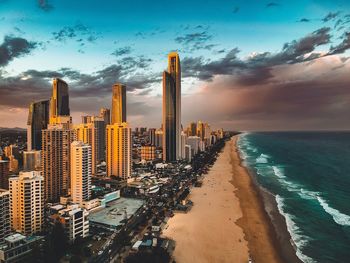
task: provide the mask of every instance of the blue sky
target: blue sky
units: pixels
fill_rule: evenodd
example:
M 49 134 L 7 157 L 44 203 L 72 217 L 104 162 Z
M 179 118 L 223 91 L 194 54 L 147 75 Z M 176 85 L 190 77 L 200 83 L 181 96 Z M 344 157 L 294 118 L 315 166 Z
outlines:
M 208 62 L 223 59 L 233 48 L 238 48 L 237 58 L 244 61 L 255 54 L 268 52 L 272 54 L 281 52 L 285 43 L 300 39 L 323 27 L 329 27 L 331 31 L 331 38 L 321 45 L 316 45 L 312 51 L 327 52 L 331 47 L 341 43 L 343 34 L 348 30 L 348 24 L 339 30 L 335 26 L 338 20 L 345 21 L 346 15 L 350 13 L 350 1 L 306 0 L 286 1 L 231 1 L 227 0 L 187 1 L 143 1 L 139 0 L 125 1 L 103 1 L 89 0 L 83 1 L 47 0 L 0 0 L 0 43 L 7 36 L 21 38 L 36 44 L 36 48 L 25 54 L 13 58 L 0 69 L 2 76 L 7 78 L 19 76 L 28 70 L 45 71 L 57 71 L 62 68 L 68 68 L 83 74 L 93 74 L 113 65 L 123 66 L 123 58 L 132 58 L 139 64 L 144 62 L 145 67 L 136 67 L 123 78 L 135 79 L 139 76 L 150 78 L 159 74 L 166 66 L 166 56 L 169 51 L 178 50 L 181 58 L 196 58 L 201 57 Z M 206 85 L 211 85 L 212 81 L 194 77 L 183 78 L 183 94 L 193 94 Z M 161 95 L 161 85 L 156 81 L 147 85 L 148 92 L 147 99 L 152 100 Z M 78 113 L 96 111 L 96 107 L 90 110 L 80 108 Z M 4 111 L 10 106 L 3 104 Z M 349 54 L 346 49 L 342 56 Z M 22 80 L 28 76 L 21 76 Z M 328 14 L 330 19 L 326 19 Z

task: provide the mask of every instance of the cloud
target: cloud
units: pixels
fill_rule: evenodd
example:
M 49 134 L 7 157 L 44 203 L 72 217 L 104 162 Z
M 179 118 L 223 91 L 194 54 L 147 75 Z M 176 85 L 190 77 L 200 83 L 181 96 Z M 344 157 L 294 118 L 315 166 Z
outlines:
M 132 48 L 129 46 L 124 46 L 126 47 L 121 47 L 116 49 L 112 54 L 113 55 L 117 57 L 127 55 L 131 53 L 132 52 Z
M 44 11 L 48 12 L 52 10 L 54 7 L 50 4 L 48 0 L 38 0 L 38 7 Z
M 341 43 L 335 46 L 331 46 L 329 53 L 330 55 L 343 53 L 350 48 L 350 32 L 345 32 L 342 37 L 342 39 L 343 39 Z
M 271 2 L 266 4 L 266 8 L 269 8 L 276 7 L 280 6 L 280 4 L 275 2 Z
M 196 77 L 202 80 L 212 80 L 215 75 L 224 75 L 241 74 L 241 83 L 252 83 L 252 80 L 263 81 L 262 77 L 268 78 L 271 76 L 268 72 L 270 68 L 277 65 L 298 63 L 312 60 L 321 56 L 321 53 L 312 53 L 316 47 L 326 44 L 330 42 L 330 28 L 323 27 L 300 39 L 285 43 L 281 51 L 276 53 L 267 52 L 255 54 L 244 61 L 238 57 L 239 49 L 235 48 L 229 51 L 223 58 L 213 61 L 206 60 L 202 57 L 193 58 L 191 57 L 185 57 L 182 62 L 183 76 Z M 255 74 L 259 74 L 260 78 L 251 78 Z M 247 76 L 247 80 L 243 79 Z
M 28 54 L 38 46 L 40 44 L 37 42 L 32 42 L 20 37 L 16 37 L 7 35 L 4 38 L 3 43 L 1 43 L 0 48 L 0 67 L 6 66 L 7 64 L 15 58 L 17 58 Z
M 212 44 L 208 44 L 207 42 L 211 40 L 212 40 L 213 36 L 209 34 L 207 30 L 205 30 L 200 32 L 188 33 L 184 35 L 176 37 L 175 41 L 183 46 L 184 52 L 193 51 L 200 49 L 203 49 L 210 50 L 216 45 Z
M 53 40 L 63 43 L 65 43 L 70 40 L 75 40 L 78 44 L 79 47 L 77 52 L 84 53 L 83 47 L 87 44 L 89 43 L 93 43 L 100 38 L 100 33 L 94 31 L 89 27 L 79 22 L 76 25 L 72 26 L 66 26 L 55 32 L 52 32 L 53 38 Z
M 337 12 L 329 12 L 322 20 L 323 22 L 327 22 L 333 20 L 337 17 L 338 17 L 340 13 L 339 11 Z
M 296 22 L 306 23 L 312 21 L 309 19 L 305 18 L 302 18 Z

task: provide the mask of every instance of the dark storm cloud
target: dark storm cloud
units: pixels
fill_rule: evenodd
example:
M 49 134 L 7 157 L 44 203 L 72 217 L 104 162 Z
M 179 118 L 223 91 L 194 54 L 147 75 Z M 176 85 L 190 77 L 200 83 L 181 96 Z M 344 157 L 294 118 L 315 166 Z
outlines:
M 322 20 L 323 22 L 327 22 L 333 20 L 339 16 L 340 12 L 339 11 L 337 12 L 329 12 Z
M 50 4 L 48 0 L 38 0 L 38 7 L 44 11 L 48 12 L 52 10 L 54 7 Z
M 160 78 L 161 74 L 155 75 L 137 73 L 136 69 L 148 67 L 150 60 L 142 57 L 128 57 L 123 64 L 113 64 L 91 74 L 84 74 L 76 70 L 69 68 L 62 68 L 56 71 L 46 70 L 42 71 L 34 70 L 28 70 L 16 76 L 6 77 L 2 71 L 0 81 L 0 96 L 2 105 L 21 108 L 26 106 L 33 100 L 49 98 L 51 90 L 51 83 L 53 78 L 63 78 L 69 85 L 71 98 L 85 98 L 81 100 L 77 99 L 75 102 L 78 108 L 83 108 L 88 111 L 89 105 L 85 103 L 87 99 L 94 100 L 110 95 L 112 85 L 117 82 L 126 83 L 128 91 L 141 90 L 145 94 L 149 92 L 149 88 L 153 83 L 160 82 Z
M 269 8 L 276 7 L 280 6 L 280 4 L 275 2 L 271 2 L 266 4 L 266 8 Z
M 271 67 L 278 65 L 299 63 L 312 60 L 320 57 L 321 55 L 317 53 L 312 53 L 316 47 L 326 44 L 330 42 L 330 28 L 322 28 L 302 38 L 285 44 L 280 52 L 276 53 L 272 53 L 268 52 L 257 54 L 245 60 L 238 58 L 239 49 L 235 48 L 228 52 L 223 58 L 213 61 L 206 60 L 202 57 L 192 58 L 194 57 L 187 57 L 182 60 L 183 75 L 186 77 L 196 77 L 202 80 L 211 80 L 216 75 L 227 75 L 236 74 L 240 75 L 240 82 L 248 85 L 252 85 L 263 81 L 273 76 L 269 72 Z M 310 53 L 312 55 L 305 56 Z
M 134 70 L 141 69 L 145 69 L 149 67 L 151 62 L 152 62 L 152 59 L 148 58 L 147 58 L 144 56 L 128 56 L 126 57 L 121 58 L 123 59 L 118 60 L 118 63 L 124 67 L 122 68 L 129 69 L 136 69 Z
M 345 32 L 342 37 L 342 42 L 339 44 L 330 48 L 329 54 L 333 55 L 334 54 L 338 54 L 343 53 L 347 50 L 350 49 L 350 32 Z
M 216 45 L 212 44 L 208 44 L 208 41 L 212 40 L 213 36 L 209 34 L 207 30 L 205 30 L 200 32 L 188 33 L 184 35 L 176 37 L 175 41 L 183 46 L 184 51 L 193 51 L 201 49 L 210 50 Z
M 121 47 L 116 49 L 112 54 L 113 55 L 117 57 L 130 54 L 132 52 L 132 48 L 129 46 L 124 46 L 126 47 Z
M 33 50 L 40 44 L 36 42 L 32 42 L 20 37 L 14 37 L 8 35 L 4 37 L 3 43 L 1 43 L 0 48 L 0 67 L 6 66 L 9 62 L 15 58 L 28 54 Z

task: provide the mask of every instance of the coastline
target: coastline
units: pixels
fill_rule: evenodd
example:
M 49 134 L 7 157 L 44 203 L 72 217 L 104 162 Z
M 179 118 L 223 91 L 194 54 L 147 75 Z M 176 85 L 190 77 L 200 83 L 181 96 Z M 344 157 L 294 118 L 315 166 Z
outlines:
M 255 174 L 251 172 L 243 165 L 243 161 L 240 156 L 237 144 L 238 137 L 236 135 L 233 140 L 234 144 L 232 154 L 233 178 L 232 183 L 238 188 L 236 194 L 240 200 L 241 207 L 243 212 L 243 216 L 238 223 L 244 230 L 248 243 L 249 248 L 254 262 L 286 262 L 290 263 L 299 262 L 303 262 L 296 256 L 296 249 L 292 243 L 290 234 L 288 231 L 285 219 L 279 212 L 275 198 L 272 194 L 258 184 Z M 260 259 L 265 256 L 263 251 L 254 233 L 259 226 L 262 226 L 258 223 L 250 222 L 251 221 L 251 208 L 259 212 L 263 228 L 261 229 L 264 231 L 269 245 L 264 248 L 269 248 L 268 250 L 275 251 L 273 259 L 261 261 Z M 250 204 L 244 201 L 250 199 L 252 202 Z M 249 199 L 246 195 L 250 192 L 251 196 Z M 242 176 L 237 175 L 246 175 L 243 181 Z M 244 170 L 243 173 L 238 170 Z
M 194 205 L 187 214 L 177 213 L 168 221 L 166 228 L 163 232 L 163 236 L 172 239 L 176 242 L 173 258 L 177 263 L 248 262 L 249 255 L 255 263 L 260 263 L 300 262 L 290 241 L 290 237 L 284 217 L 280 214 L 274 196 L 259 186 L 254 175 L 243 166 L 236 143 L 239 136 L 234 136 L 226 145 L 213 166 L 204 177 L 202 188 L 192 188 L 189 198 L 193 201 Z

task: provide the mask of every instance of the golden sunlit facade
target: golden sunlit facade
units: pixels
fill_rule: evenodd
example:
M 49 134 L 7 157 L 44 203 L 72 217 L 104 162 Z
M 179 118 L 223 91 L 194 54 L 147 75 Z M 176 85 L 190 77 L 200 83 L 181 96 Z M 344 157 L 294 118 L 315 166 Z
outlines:
M 111 115 L 112 121 L 111 119 L 111 124 L 122 123 L 127 121 L 126 118 L 126 86 L 120 83 L 117 83 L 113 85 L 112 92 L 112 110 Z
M 33 171 L 29 172 L 20 172 L 19 176 L 9 178 L 10 204 L 10 210 L 11 226 L 14 230 L 26 235 L 31 235 L 42 231 L 44 220 L 44 179 L 41 175 L 41 171 Z
M 66 122 L 66 119 L 62 119 L 59 117 L 64 116 L 70 116 L 69 102 L 68 85 L 66 82 L 58 78 L 54 78 L 56 79 L 53 79 L 52 91 L 52 95 L 50 99 L 50 117 L 49 122 L 50 124 L 54 124 Z
M 131 129 L 126 122 L 119 124 L 115 124 L 107 125 L 106 132 L 106 168 L 107 176 L 116 176 L 120 177 L 125 180 L 131 177 L 132 151 L 131 133 Z
M 82 205 L 84 201 L 88 201 L 91 196 L 91 188 L 92 162 L 91 157 L 92 155 L 91 146 L 81 141 L 74 141 L 71 145 L 71 154 L 70 158 L 71 176 L 70 175 L 71 183 L 71 196 L 73 203 Z

